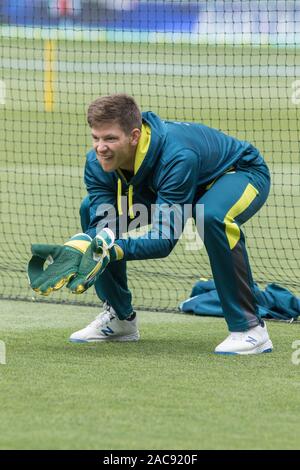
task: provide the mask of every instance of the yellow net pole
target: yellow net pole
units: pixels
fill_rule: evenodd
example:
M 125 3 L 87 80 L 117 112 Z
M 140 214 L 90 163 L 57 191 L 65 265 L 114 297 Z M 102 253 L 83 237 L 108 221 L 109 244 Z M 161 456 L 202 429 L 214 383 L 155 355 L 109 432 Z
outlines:
M 55 49 L 55 42 L 52 40 L 46 40 L 44 50 L 44 103 L 45 111 L 52 112 L 54 108 L 54 71 Z

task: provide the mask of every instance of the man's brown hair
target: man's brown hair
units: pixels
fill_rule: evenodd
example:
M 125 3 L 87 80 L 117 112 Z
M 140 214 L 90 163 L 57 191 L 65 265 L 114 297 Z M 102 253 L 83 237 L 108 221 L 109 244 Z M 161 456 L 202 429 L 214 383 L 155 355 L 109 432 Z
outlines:
M 114 94 L 106 96 L 100 97 L 93 101 L 89 106 L 87 114 L 87 120 L 90 127 L 96 127 L 104 123 L 111 122 L 117 123 L 124 132 L 128 135 L 135 128 L 141 129 L 142 123 L 142 119 L 141 112 L 133 97 L 126 94 Z

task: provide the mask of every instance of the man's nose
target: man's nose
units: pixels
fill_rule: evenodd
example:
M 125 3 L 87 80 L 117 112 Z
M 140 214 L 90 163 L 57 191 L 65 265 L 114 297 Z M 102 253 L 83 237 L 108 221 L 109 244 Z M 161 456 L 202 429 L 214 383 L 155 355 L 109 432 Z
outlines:
M 104 153 L 106 152 L 108 148 L 106 144 L 102 142 L 98 142 L 96 145 L 96 149 L 98 153 Z

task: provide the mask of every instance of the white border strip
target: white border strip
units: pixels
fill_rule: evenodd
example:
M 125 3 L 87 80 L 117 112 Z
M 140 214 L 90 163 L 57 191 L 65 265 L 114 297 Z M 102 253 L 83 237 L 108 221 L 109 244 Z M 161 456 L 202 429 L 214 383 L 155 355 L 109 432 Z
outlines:
M 275 34 L 241 33 L 189 33 L 157 32 L 121 30 L 91 29 L 73 28 L 39 27 L 0 25 L 0 37 L 5 38 L 55 40 L 62 40 L 102 42 L 155 43 L 170 43 L 205 44 L 249 45 L 256 46 L 269 46 L 300 47 L 300 33 L 279 33 Z
M 93 62 L 71 62 L 59 61 L 53 63 L 53 71 L 60 73 L 102 74 L 149 75 L 174 76 L 185 77 L 285 77 L 290 77 L 294 78 L 300 76 L 300 65 L 244 65 L 244 66 L 197 64 L 198 65 L 182 64 L 163 64 L 147 62 L 101 62 L 97 63 Z M 37 59 L 16 59 L 2 58 L 0 61 L 0 69 L 34 72 L 43 72 L 45 67 L 44 61 Z

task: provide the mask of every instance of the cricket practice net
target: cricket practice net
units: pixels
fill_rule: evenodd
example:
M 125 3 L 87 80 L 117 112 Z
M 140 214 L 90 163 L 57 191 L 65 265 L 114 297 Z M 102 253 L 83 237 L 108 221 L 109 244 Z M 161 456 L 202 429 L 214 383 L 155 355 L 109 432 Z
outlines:
M 0 297 L 14 299 L 32 299 L 33 292 L 28 285 L 26 270 L 31 243 L 62 243 L 80 230 L 79 205 L 86 192 L 83 181 L 85 154 L 91 147 L 90 133 L 85 116 L 88 104 L 98 96 L 119 92 L 133 94 L 143 111 L 152 110 L 164 119 L 201 122 L 252 143 L 260 149 L 270 168 L 272 176 L 272 188 L 267 204 L 244 227 L 254 279 L 260 283 L 277 282 L 300 294 L 299 246 L 300 222 L 300 1 L 191 1 L 185 0 L 171 1 L 16 0 L 12 2 L 3 0 L 0 6 L 0 72 L 1 198 Z M 199 239 L 193 238 L 196 232 L 190 231 L 181 239 L 168 259 L 128 262 L 129 284 L 133 292 L 135 308 L 173 310 L 188 296 L 194 283 L 201 277 L 211 277 L 207 254 Z M 99 302 L 92 288 L 76 298 L 64 289 L 49 296 L 49 301 L 95 303 Z

